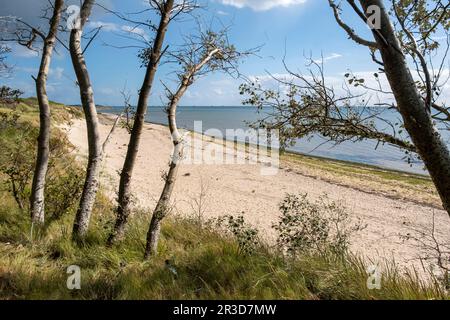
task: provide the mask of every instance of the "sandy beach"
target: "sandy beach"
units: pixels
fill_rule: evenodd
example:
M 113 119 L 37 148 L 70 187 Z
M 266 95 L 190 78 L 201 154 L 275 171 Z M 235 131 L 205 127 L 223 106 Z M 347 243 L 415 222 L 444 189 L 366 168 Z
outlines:
M 387 186 L 386 192 L 378 188 L 373 188 L 367 183 L 371 178 L 363 179 L 354 185 L 346 176 L 337 176 L 317 170 L 312 174 L 311 169 L 282 159 L 278 173 L 274 176 L 262 176 L 260 164 L 183 164 L 180 169 L 174 195 L 173 214 L 191 215 L 199 211 L 203 212 L 204 219 L 226 215 L 243 215 L 247 221 L 259 229 L 268 242 L 273 241 L 275 236 L 271 227 L 278 217 L 278 205 L 287 193 L 296 194 L 307 193 L 313 200 L 324 194 L 333 200 L 341 202 L 350 210 L 354 219 L 360 219 L 366 228 L 352 238 L 351 251 L 370 259 L 375 263 L 381 263 L 386 258 L 394 258 L 400 267 L 412 267 L 423 271 L 422 262 L 417 258 L 424 255 L 424 249 L 413 240 L 403 240 L 404 235 L 414 234 L 414 229 L 425 231 L 431 230 L 434 215 L 436 236 L 441 242 L 450 243 L 450 219 L 445 211 L 439 208 L 439 203 L 430 191 L 429 201 L 418 198 L 413 187 L 407 189 L 411 191 L 401 198 L 395 196 L 402 183 Z M 158 198 L 163 185 L 162 175 L 166 171 L 172 148 L 171 139 L 167 128 L 159 125 L 146 124 L 144 130 L 137 163 L 133 177 L 132 186 L 136 206 L 146 209 L 150 214 Z M 122 167 L 129 137 L 125 129 L 118 127 L 114 133 L 106 150 L 101 182 L 113 200 L 118 187 L 119 177 L 118 173 Z M 84 120 L 78 119 L 64 128 L 80 159 L 86 159 L 87 149 L 87 140 Z M 111 116 L 101 115 L 101 134 L 104 139 L 111 129 Z

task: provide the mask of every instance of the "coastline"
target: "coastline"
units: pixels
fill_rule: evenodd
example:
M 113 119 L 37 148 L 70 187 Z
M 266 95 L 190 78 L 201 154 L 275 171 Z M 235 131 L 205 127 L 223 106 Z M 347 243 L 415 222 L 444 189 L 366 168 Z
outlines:
M 366 140 L 355 143 L 350 141 L 346 141 L 341 144 L 336 145 L 331 142 L 326 143 L 324 139 L 319 136 L 314 135 L 308 138 L 301 138 L 294 144 L 290 144 L 286 146 L 286 151 L 322 158 L 342 161 L 352 163 L 365 164 L 387 170 L 391 170 L 416 174 L 421 175 L 427 175 L 428 173 L 424 168 L 424 164 L 415 157 L 411 158 L 412 162 L 408 163 L 404 152 L 394 146 L 387 143 L 378 144 L 374 141 L 370 140 Z M 186 129 L 226 138 L 225 130 L 248 130 L 248 122 L 257 121 L 262 115 L 247 107 L 236 106 L 234 111 L 230 108 L 207 107 L 204 111 L 202 107 L 180 107 L 180 113 L 178 117 L 178 127 Z M 167 125 L 167 116 L 162 107 L 156 107 L 154 106 L 149 108 L 149 112 L 146 121 L 150 123 Z M 113 114 L 118 114 L 122 111 L 121 107 L 109 107 L 98 111 Z M 237 134 L 239 141 L 244 141 L 244 131 Z M 201 122 L 194 123 L 201 120 Z
M 425 174 L 420 174 L 402 171 L 369 164 L 360 163 L 352 161 L 334 159 L 292 151 L 285 151 L 280 154 L 281 168 L 291 171 L 303 176 L 326 181 L 333 184 L 372 194 L 379 194 L 394 200 L 401 200 L 431 207 L 440 210 L 442 207 L 440 199 L 429 176 Z M 186 132 L 199 136 L 208 137 L 209 141 L 224 145 L 225 139 L 216 139 L 213 137 L 186 129 L 180 129 Z M 99 112 L 99 116 L 111 124 L 117 118 L 116 114 Z M 168 125 L 160 123 L 145 121 L 145 125 L 158 126 L 168 130 Z M 253 144 L 236 141 L 237 145 L 244 147 L 245 145 L 256 146 Z
M 412 180 L 399 181 L 383 176 L 377 176 L 373 168 L 352 172 L 347 165 L 336 165 L 326 161 L 297 156 L 294 159 L 281 159 L 280 169 L 276 177 L 261 177 L 259 165 L 240 165 L 182 164 L 179 173 L 174 192 L 172 215 L 194 216 L 200 212 L 200 219 L 205 220 L 225 215 L 243 215 L 247 222 L 259 229 L 269 244 L 275 240 L 272 225 L 277 221 L 279 214 L 279 204 L 286 194 L 307 194 L 312 201 L 325 194 L 329 199 L 340 203 L 348 209 L 353 221 L 359 221 L 367 227 L 352 238 L 351 251 L 368 259 L 380 263 L 394 257 L 400 268 L 424 269 L 418 257 L 424 252 L 412 239 L 407 241 L 403 238 L 414 230 L 429 230 L 435 218 L 436 237 L 444 242 L 450 242 L 450 227 L 447 213 L 439 207 L 433 194 L 427 190 L 427 181 L 417 185 L 414 177 L 407 177 Z M 142 140 L 132 183 L 134 205 L 150 215 L 159 196 L 163 183 L 161 176 L 167 169 L 167 165 L 172 149 L 170 134 L 165 126 L 145 123 Z M 119 177 L 118 173 L 122 167 L 129 135 L 124 128 L 118 127 L 112 136 L 106 152 L 102 173 L 101 186 L 113 202 L 116 196 Z M 71 124 L 60 128 L 65 131 L 70 141 L 76 148 L 75 152 L 81 161 L 85 161 L 87 153 L 87 143 L 84 119 L 74 119 Z M 110 132 L 113 115 L 100 115 L 100 131 L 103 139 Z M 203 204 L 202 208 L 197 207 L 200 200 Z M 396 198 L 396 192 L 403 195 Z M 422 197 L 421 201 L 417 200 L 418 195 Z M 214 143 L 206 140 L 207 144 Z
M 293 150 L 286 150 L 280 155 L 297 156 L 306 157 L 319 160 L 328 161 L 338 163 L 345 165 L 350 165 L 368 169 L 371 169 L 385 171 L 395 174 L 397 174 L 426 179 L 431 181 L 427 172 L 422 174 L 395 169 L 386 167 L 380 165 L 376 165 L 364 163 L 348 160 L 344 160 L 331 158 L 318 155 L 313 155 Z M 98 112 L 98 115 L 108 118 L 111 120 L 116 118 L 117 114 L 101 112 Z M 145 120 L 146 125 L 147 124 L 160 126 L 168 128 L 168 125 L 163 123 L 158 122 L 154 122 Z M 193 133 L 200 134 L 197 132 L 183 128 L 179 129 Z M 212 138 L 214 137 L 207 135 L 203 133 L 202 135 Z M 245 144 L 245 143 L 237 141 L 238 144 Z M 103 108 L 111 108 L 106 106 Z M 224 140 L 229 141 L 225 138 Z

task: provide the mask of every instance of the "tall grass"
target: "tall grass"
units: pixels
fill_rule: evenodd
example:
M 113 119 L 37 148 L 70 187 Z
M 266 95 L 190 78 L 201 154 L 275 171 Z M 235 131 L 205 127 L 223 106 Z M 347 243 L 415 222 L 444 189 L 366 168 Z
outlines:
M 341 258 L 331 255 L 303 256 L 290 260 L 272 248 L 261 245 L 250 255 L 242 255 L 234 238 L 224 236 L 209 228 L 200 229 L 196 222 L 187 219 L 173 218 L 163 225 L 160 255 L 148 262 L 143 261 L 145 230 L 150 217 L 141 211 L 135 214 L 124 242 L 117 247 L 108 248 L 104 245 L 113 219 L 112 212 L 104 210 L 110 201 L 100 197 L 89 236 L 84 244 L 76 244 L 69 240 L 73 216 L 66 216 L 43 232 L 31 238 L 29 218 L 14 208 L 14 201 L 8 201 L 0 209 L 0 298 L 5 299 L 447 299 L 448 295 L 438 286 L 422 283 L 413 275 L 406 277 L 393 268 L 383 276 L 380 290 L 368 290 L 366 266 L 361 260 L 349 255 Z M 66 268 L 74 264 L 81 268 L 81 290 L 68 290 L 66 284 L 68 276 Z

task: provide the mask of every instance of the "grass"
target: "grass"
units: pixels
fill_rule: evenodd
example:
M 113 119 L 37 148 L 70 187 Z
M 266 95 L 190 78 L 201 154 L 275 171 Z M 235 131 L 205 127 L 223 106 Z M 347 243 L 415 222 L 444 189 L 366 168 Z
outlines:
M 351 255 L 341 259 L 330 256 L 304 256 L 291 261 L 277 252 L 262 245 L 251 255 L 240 255 L 235 239 L 223 236 L 210 228 L 201 228 L 193 221 L 174 217 L 164 224 L 159 255 L 148 262 L 142 260 L 146 228 L 150 219 L 146 213 L 136 213 L 130 226 L 125 241 L 117 247 L 108 248 L 104 245 L 113 217 L 107 199 L 100 197 L 95 210 L 93 222 L 88 239 L 81 245 L 70 242 L 70 233 L 73 216 L 68 216 L 49 227 L 44 234 L 30 236 L 30 225 L 28 217 L 16 209 L 12 200 L 7 201 L 0 209 L 0 257 L 0 298 L 5 299 L 444 299 L 449 298 L 440 287 L 422 283 L 413 276 L 406 278 L 393 269 L 383 276 L 381 290 L 368 290 L 367 285 L 366 264 Z M 81 290 L 67 290 L 66 283 L 68 277 L 66 270 L 71 264 L 81 267 Z
M 412 186 L 422 185 L 423 186 L 432 186 L 432 182 L 429 176 L 411 173 L 388 169 L 383 169 L 379 167 L 368 165 L 355 163 L 344 161 L 327 159 L 319 157 L 314 157 L 300 154 L 290 153 L 285 153 L 283 156 L 284 159 L 322 169 L 340 175 L 344 175 L 365 176 L 369 175 L 381 179 L 388 181 L 403 182 Z
M 131 220 L 126 237 L 122 243 L 112 248 L 106 248 L 105 242 L 114 220 L 114 209 L 110 201 L 101 192 L 97 199 L 87 239 L 82 243 L 74 243 L 70 239 L 76 205 L 71 207 L 58 219 L 52 221 L 41 230 L 32 228 L 28 213 L 19 209 L 8 189 L 6 178 L 0 174 L 0 299 L 449 299 L 447 293 L 437 284 L 421 282 L 415 275 L 405 275 L 389 265 L 383 275 L 381 290 L 368 290 L 366 264 L 356 257 L 349 255 L 338 257 L 331 255 L 300 255 L 296 260 L 285 257 L 279 250 L 260 243 L 252 254 L 242 254 L 236 239 L 210 227 L 201 226 L 194 220 L 172 216 L 163 224 L 159 255 L 148 261 L 143 260 L 146 232 L 150 218 L 147 212 L 135 212 Z M 67 289 L 67 268 L 72 265 L 80 266 L 81 272 L 81 290 L 71 290 Z M 32 100 L 21 101 L 23 120 L 36 124 L 37 114 L 34 109 Z M 65 106 L 54 107 L 54 117 L 64 120 L 74 116 Z
M 21 115 L 21 121 L 26 121 L 33 124 L 33 125 L 38 126 L 39 122 L 39 110 L 38 103 L 36 98 L 28 98 L 24 99 L 20 99 L 17 104 L 13 106 L 0 104 L 0 112 L 7 113 L 14 112 Z M 53 124 L 63 124 L 69 122 L 74 118 L 79 118 L 83 116 L 82 112 L 80 108 L 73 107 L 69 107 L 62 104 L 56 102 L 50 101 L 51 115 Z
M 364 192 L 379 194 L 389 198 L 402 200 L 436 208 L 442 209 L 442 203 L 435 187 L 429 176 L 385 169 L 373 166 L 323 158 L 291 153 L 286 153 L 281 156 L 281 165 L 287 170 L 295 172 L 301 175 L 307 176 L 326 181 L 333 184 L 341 185 Z

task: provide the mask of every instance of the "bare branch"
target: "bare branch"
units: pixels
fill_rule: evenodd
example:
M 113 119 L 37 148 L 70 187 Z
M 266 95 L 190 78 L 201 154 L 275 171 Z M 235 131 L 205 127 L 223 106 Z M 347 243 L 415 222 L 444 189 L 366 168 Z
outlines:
M 357 43 L 368 47 L 372 49 L 376 49 L 379 47 L 377 43 L 373 41 L 369 41 L 364 39 L 356 34 L 354 30 L 345 23 L 342 19 L 340 15 L 340 9 L 334 2 L 334 0 L 329 0 L 329 4 L 333 11 L 335 19 L 340 26 L 345 30 L 350 38 Z

